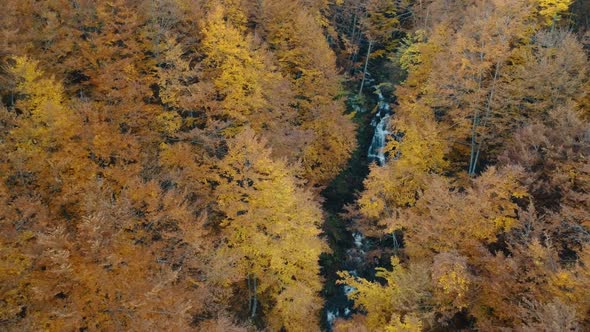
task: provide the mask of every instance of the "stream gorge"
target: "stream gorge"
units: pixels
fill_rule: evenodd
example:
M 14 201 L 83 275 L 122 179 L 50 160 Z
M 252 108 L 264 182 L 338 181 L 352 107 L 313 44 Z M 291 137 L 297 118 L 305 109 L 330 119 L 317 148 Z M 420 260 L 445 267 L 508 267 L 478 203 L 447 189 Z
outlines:
M 365 107 L 354 103 L 354 99 L 351 106 L 356 111 L 359 124 L 358 136 L 359 146 L 352 158 L 348 169 L 343 172 L 323 194 L 326 199 L 325 206 L 328 216 L 324 231 L 328 237 L 333 253 L 322 257 L 323 274 L 326 280 L 324 295 L 326 302 L 324 310 L 324 330 L 331 331 L 335 320 L 339 318 L 348 319 L 357 311 L 353 306 L 353 301 L 349 300 L 349 295 L 356 290 L 353 286 L 337 283 L 338 278 L 337 271 L 348 271 L 351 275 L 371 280 L 375 279 L 375 268 L 381 266 L 382 258 L 374 252 L 378 239 L 367 238 L 359 231 L 352 228 L 352 220 L 348 220 L 341 215 L 346 205 L 353 202 L 356 194 L 362 190 L 362 182 L 368 173 L 369 166 L 374 163 L 381 167 L 386 165 L 389 155 L 383 151 L 390 139 L 399 139 L 390 127 L 390 121 L 394 113 L 391 106 L 392 99 L 383 90 L 383 85 L 376 84 L 370 79 L 371 87 L 367 89 Z M 393 244 L 398 244 L 394 237 Z M 369 111 L 368 106 L 374 111 Z

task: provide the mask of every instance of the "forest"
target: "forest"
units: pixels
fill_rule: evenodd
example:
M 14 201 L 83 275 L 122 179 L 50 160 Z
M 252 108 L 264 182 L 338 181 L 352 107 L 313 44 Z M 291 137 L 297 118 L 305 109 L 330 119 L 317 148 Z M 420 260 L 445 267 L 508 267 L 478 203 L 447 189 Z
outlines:
M 590 331 L 590 0 L 2 0 L 0 28 L 0 331 L 258 331 L 397 332 L 444 331 Z

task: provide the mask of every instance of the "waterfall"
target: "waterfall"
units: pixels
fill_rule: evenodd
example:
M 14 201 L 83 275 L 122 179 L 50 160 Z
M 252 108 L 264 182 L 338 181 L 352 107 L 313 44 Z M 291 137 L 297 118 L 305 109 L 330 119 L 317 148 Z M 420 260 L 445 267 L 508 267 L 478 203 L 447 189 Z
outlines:
M 352 236 L 353 236 L 355 246 L 357 249 L 361 249 L 363 244 L 364 237 L 363 237 L 362 233 L 358 232 L 354 232 Z
M 332 325 L 337 317 L 338 317 L 338 311 L 336 310 L 327 310 L 326 314 L 327 316 L 326 318 L 328 326 L 331 330 Z
M 368 151 L 368 158 L 369 162 L 376 161 L 380 166 L 384 166 L 386 162 L 386 157 L 383 151 L 387 141 L 387 135 L 389 135 L 389 121 L 392 113 L 389 104 L 382 95 L 381 91 L 377 87 L 378 102 L 377 106 L 378 110 L 370 125 L 376 128 Z

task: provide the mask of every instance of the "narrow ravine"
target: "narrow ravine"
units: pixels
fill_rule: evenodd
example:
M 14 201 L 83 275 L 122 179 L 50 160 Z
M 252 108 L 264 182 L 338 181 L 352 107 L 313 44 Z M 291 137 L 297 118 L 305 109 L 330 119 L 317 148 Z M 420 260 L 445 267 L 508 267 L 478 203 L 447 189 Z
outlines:
M 374 262 L 367 258 L 367 253 L 371 248 L 371 243 L 364 238 L 363 234 L 350 228 L 352 221 L 344 219 L 341 215 L 346 205 L 354 202 L 356 193 L 363 190 L 363 181 L 368 174 L 368 168 L 371 163 L 376 163 L 381 166 L 385 165 L 388 156 L 383 150 L 387 143 L 390 135 L 389 123 L 393 113 L 390 105 L 390 101 L 381 90 L 380 85 L 373 85 L 367 92 L 365 96 L 367 103 L 366 108 L 355 104 L 349 105 L 357 112 L 356 119 L 358 126 L 357 137 L 359 144 L 349 163 L 349 167 L 340 174 L 326 190 L 322 193 L 325 198 L 324 208 L 328 216 L 324 229 L 333 252 L 322 257 L 321 263 L 325 281 L 324 296 L 326 301 L 323 313 L 323 330 L 331 332 L 334 321 L 338 318 L 349 318 L 354 312 L 353 303 L 346 296 L 355 290 L 350 286 L 337 284 L 337 271 L 347 271 L 352 275 L 369 278 L 375 266 Z M 374 112 L 367 111 L 372 108 Z

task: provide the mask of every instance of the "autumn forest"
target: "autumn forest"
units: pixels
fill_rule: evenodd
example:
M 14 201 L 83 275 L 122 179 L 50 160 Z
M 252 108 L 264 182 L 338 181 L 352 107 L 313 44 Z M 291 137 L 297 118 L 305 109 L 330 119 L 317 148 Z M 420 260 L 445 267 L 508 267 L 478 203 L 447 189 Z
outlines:
M 0 26 L 0 331 L 389 331 L 590 331 L 590 0 L 2 0 Z

